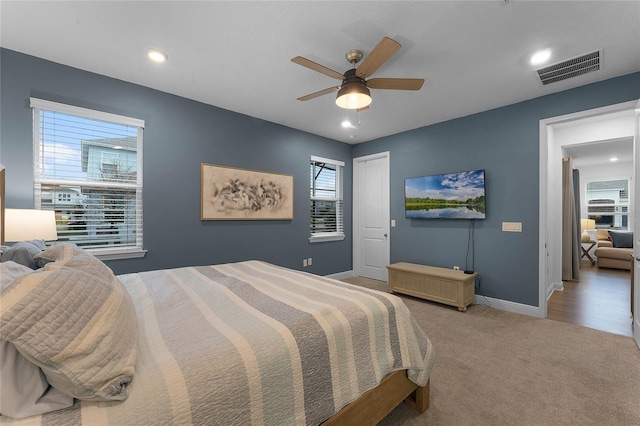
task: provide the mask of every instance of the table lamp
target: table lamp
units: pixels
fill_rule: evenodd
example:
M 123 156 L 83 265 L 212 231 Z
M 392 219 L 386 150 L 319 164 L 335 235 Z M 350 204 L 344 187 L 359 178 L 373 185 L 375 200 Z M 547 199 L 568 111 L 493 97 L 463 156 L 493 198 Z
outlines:
M 591 237 L 588 233 L 587 231 L 590 230 L 594 230 L 595 228 L 595 220 L 589 219 L 581 219 L 582 237 L 581 236 L 582 242 L 587 242 L 591 241 Z
M 27 209 L 5 209 L 5 242 L 15 242 L 31 240 L 43 240 L 48 241 L 57 240 L 57 231 L 56 226 L 55 211 Z

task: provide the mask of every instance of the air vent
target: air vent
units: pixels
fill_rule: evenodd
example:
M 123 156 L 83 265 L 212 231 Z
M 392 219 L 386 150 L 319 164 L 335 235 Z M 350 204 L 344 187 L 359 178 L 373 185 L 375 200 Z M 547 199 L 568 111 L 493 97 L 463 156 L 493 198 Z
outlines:
M 574 58 L 537 70 L 538 75 L 543 85 L 545 85 L 575 77 L 599 70 L 601 66 L 601 61 L 602 53 L 600 50 Z

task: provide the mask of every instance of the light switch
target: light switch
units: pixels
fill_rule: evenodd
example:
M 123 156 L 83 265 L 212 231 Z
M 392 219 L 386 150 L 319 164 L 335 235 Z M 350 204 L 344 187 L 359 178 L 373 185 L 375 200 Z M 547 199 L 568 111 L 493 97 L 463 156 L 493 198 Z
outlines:
M 505 232 L 522 232 L 522 223 L 520 222 L 502 222 L 502 231 Z
M 393 218 L 391 221 L 391 227 L 396 227 L 396 222 Z

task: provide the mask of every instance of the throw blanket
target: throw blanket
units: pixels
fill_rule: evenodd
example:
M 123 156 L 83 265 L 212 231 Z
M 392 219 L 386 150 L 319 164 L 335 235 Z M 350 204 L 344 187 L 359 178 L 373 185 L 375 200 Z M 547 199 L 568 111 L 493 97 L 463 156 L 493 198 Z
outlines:
M 256 261 L 194 267 L 122 275 L 118 277 L 133 299 L 138 317 L 138 358 L 128 400 L 107 402 L 77 401 L 73 407 L 19 421 L 2 417 L 2 423 L 57 425 L 81 424 L 140 425 L 186 424 L 213 425 L 318 425 L 374 386 L 393 370 L 409 369 L 409 378 L 421 387 L 427 383 L 434 357 L 432 346 L 401 300 L 393 295 L 369 290 L 331 279 L 295 271 Z

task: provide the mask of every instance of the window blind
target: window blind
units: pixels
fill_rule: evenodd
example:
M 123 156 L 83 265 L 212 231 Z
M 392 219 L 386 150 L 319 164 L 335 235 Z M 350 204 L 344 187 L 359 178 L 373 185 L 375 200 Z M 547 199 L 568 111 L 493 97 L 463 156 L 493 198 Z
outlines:
M 343 234 L 343 186 L 342 188 L 344 163 L 312 156 L 310 166 L 310 180 L 311 184 L 310 189 L 310 231 L 312 235 L 327 234 Z
M 142 249 L 142 136 L 144 121 L 31 98 L 34 115 L 34 188 L 36 208 L 55 211 L 58 234 L 58 241 L 68 241 L 98 253 L 106 251 L 113 252 Z

